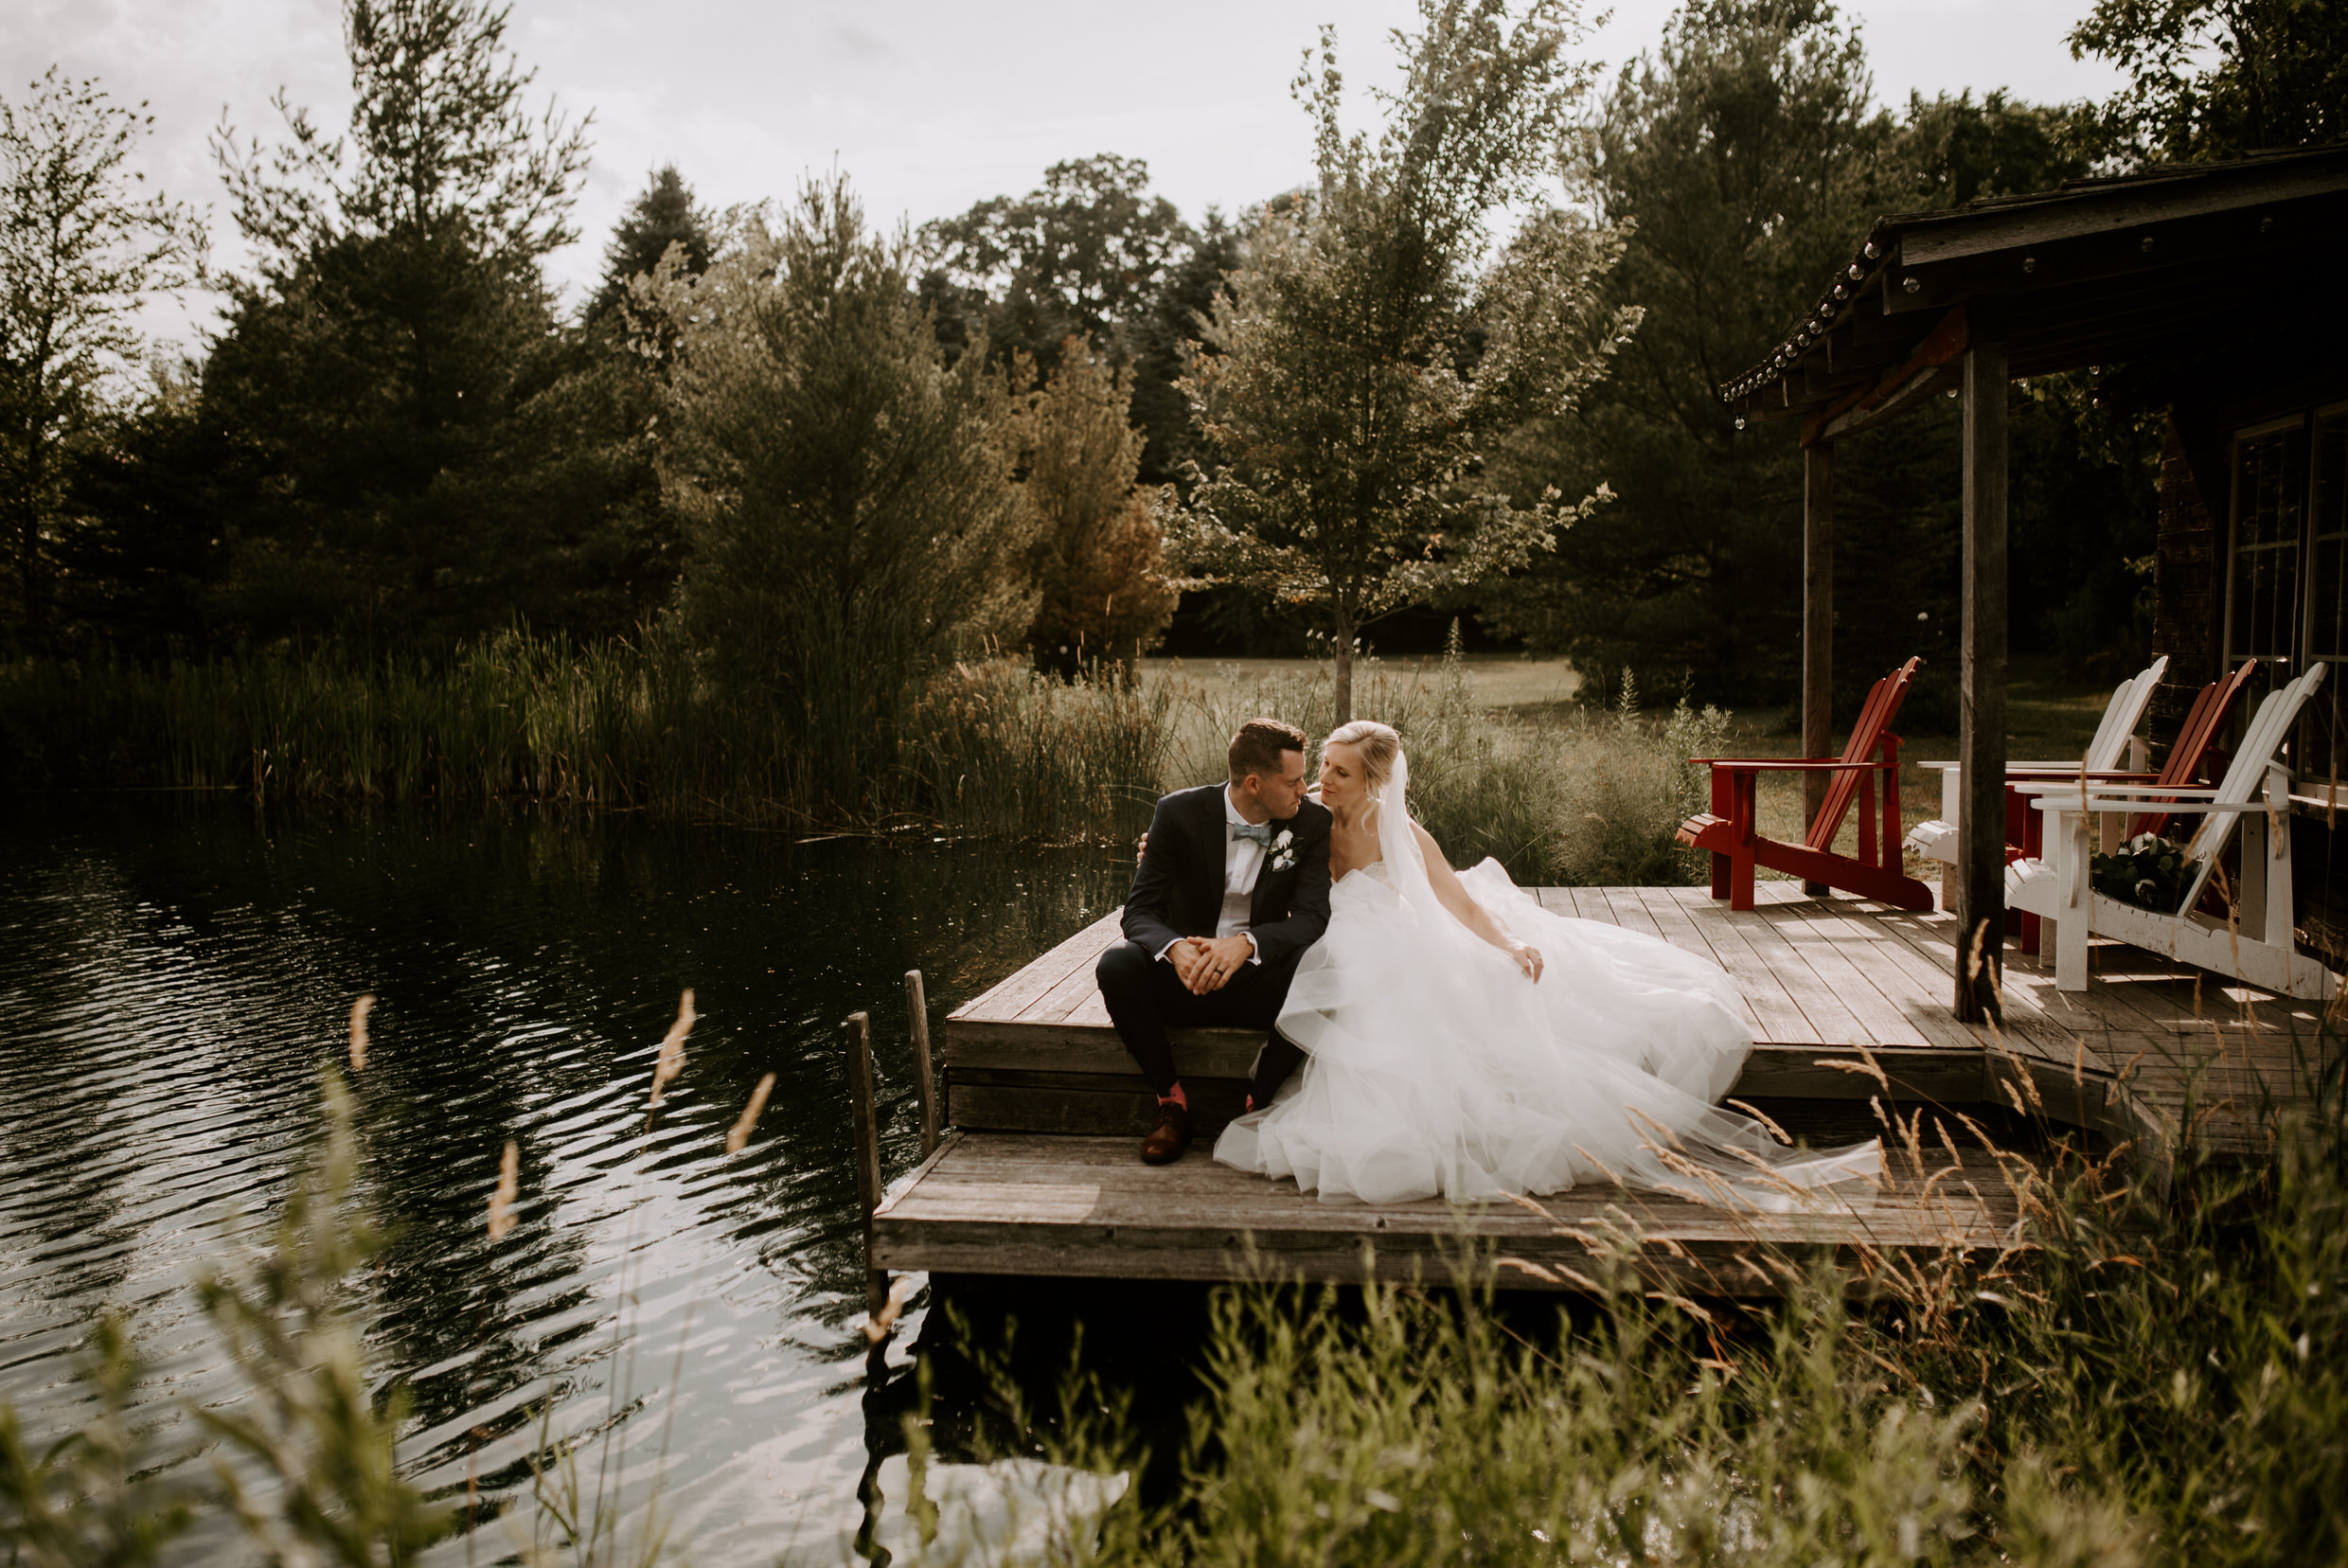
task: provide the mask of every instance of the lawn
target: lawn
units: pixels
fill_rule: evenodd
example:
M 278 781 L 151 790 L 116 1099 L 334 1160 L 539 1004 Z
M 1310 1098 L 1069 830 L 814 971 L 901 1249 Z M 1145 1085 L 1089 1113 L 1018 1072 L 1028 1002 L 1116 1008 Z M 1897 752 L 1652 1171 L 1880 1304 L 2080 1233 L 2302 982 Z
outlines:
M 2008 756 L 2023 759 L 2069 759 L 2081 756 L 2108 701 L 2109 687 L 2061 677 L 2050 660 L 2019 659 L 2013 662 L 2008 693 Z M 1582 680 L 1566 660 L 1517 654 L 1465 655 L 1463 667 L 1475 701 L 1500 720 L 1533 724 L 1556 721 L 1575 701 Z M 1304 679 L 1322 667 L 1309 660 L 1242 659 L 1214 660 L 1150 659 L 1143 662 L 1146 674 L 1176 676 L 1218 699 L 1280 687 L 1284 678 Z M 1941 774 L 1921 764 L 1956 757 L 1956 735 L 1910 732 L 1895 725 L 1902 738 L 1901 805 L 1904 827 L 1940 815 Z M 1751 710 L 1735 715 L 1733 750 L 1741 756 L 1798 756 L 1800 741 L 1784 710 Z M 1760 788 L 1762 831 L 1782 840 L 1803 837 L 1801 779 L 1793 775 L 1763 775 Z M 1439 657 L 1366 660 L 1357 676 L 1357 689 L 1367 689 L 1372 669 L 1407 689 L 1439 678 Z M 1908 871 L 1936 885 L 1941 867 L 1911 853 Z M 1853 810 L 1837 839 L 1840 850 L 1857 851 L 1857 810 Z M 1838 751 L 1848 731 L 1837 731 Z

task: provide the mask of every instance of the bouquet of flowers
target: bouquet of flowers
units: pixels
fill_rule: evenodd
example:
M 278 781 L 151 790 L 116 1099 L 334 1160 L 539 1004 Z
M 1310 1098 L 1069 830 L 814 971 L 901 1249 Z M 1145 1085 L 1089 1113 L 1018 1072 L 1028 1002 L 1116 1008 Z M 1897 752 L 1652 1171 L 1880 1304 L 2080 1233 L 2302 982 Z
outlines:
M 2090 864 L 2090 882 L 2095 892 L 2140 907 L 2174 912 L 2184 893 L 2188 864 L 2184 845 L 2152 834 L 2141 834 L 2113 853 L 2093 855 Z

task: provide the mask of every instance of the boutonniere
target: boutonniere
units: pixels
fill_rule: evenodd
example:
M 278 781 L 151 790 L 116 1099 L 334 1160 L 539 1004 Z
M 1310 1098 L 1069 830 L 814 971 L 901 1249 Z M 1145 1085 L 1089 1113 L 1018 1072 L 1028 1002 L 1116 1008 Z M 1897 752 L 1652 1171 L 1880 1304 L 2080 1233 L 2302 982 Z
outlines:
M 1293 845 L 1292 830 L 1284 829 L 1274 837 L 1272 846 L 1271 868 L 1276 871 L 1285 870 L 1295 864 L 1296 854 Z

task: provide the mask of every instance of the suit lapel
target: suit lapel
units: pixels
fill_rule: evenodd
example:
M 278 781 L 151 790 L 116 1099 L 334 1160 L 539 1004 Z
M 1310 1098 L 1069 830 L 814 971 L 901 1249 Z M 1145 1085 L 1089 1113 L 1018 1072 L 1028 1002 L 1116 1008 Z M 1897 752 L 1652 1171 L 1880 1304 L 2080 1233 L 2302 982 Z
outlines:
M 1201 792 L 1201 813 L 1199 826 L 1203 900 L 1201 906 L 1208 935 L 1212 934 L 1219 919 L 1226 877 L 1226 846 L 1223 787 L 1216 786 Z

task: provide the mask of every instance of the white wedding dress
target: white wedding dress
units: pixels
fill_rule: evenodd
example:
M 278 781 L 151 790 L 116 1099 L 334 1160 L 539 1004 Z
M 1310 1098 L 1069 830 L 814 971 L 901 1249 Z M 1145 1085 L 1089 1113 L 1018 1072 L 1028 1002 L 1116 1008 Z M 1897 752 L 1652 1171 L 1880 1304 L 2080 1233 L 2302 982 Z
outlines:
M 1272 1103 L 1234 1121 L 1216 1143 L 1215 1158 L 1243 1170 L 1293 1179 L 1326 1202 L 1389 1203 L 1437 1196 L 1462 1201 L 1552 1193 L 1586 1182 L 1610 1182 L 1715 1203 L 1777 1210 L 1863 1201 L 1881 1167 L 1878 1143 L 1824 1152 L 1785 1149 L 1754 1118 L 1718 1108 L 1752 1046 L 1732 977 L 1711 961 L 1642 933 L 1545 912 L 1490 858 L 1459 875 L 1469 895 L 1545 959 L 1539 983 L 1438 904 L 1404 811 L 1379 809 L 1381 862 L 1352 870 L 1333 886 L 1327 933 L 1302 958 L 1276 1027 L 1308 1057 Z M 1382 800 L 1402 800 L 1408 763 L 1398 755 Z

